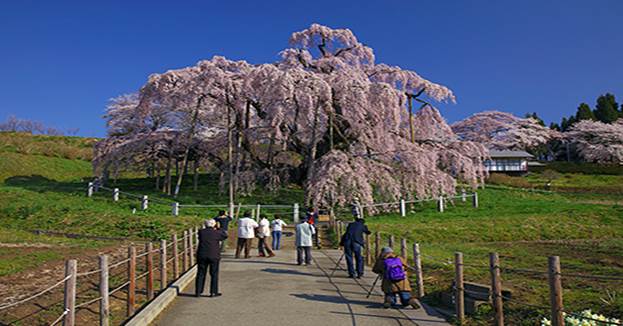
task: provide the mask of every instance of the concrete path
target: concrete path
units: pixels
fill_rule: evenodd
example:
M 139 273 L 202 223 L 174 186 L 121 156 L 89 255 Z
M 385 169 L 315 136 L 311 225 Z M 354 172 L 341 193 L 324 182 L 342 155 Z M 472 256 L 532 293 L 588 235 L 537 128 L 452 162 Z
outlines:
M 359 280 L 346 278 L 346 271 L 338 269 L 332 278 L 328 277 L 342 252 L 335 250 L 317 250 L 313 252 L 315 262 L 309 266 L 298 266 L 294 263 L 296 254 L 291 250 L 277 251 L 277 257 L 270 258 L 234 259 L 230 253 L 225 255 L 221 263 L 220 285 L 223 296 L 217 298 L 193 297 L 194 289 L 194 282 L 180 294 L 171 307 L 166 310 L 154 324 L 163 326 L 222 325 L 251 325 L 255 326 L 270 325 L 415 325 L 428 326 L 451 325 L 429 308 L 382 309 L 382 298 L 379 283 L 369 299 L 365 296 L 376 276 L 368 269 L 364 278 Z

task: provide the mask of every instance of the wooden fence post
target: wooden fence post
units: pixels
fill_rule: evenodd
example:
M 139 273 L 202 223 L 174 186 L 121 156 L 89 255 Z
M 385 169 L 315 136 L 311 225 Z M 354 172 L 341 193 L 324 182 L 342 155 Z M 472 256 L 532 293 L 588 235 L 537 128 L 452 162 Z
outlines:
M 73 259 L 66 261 L 65 272 L 65 277 L 69 278 L 64 282 L 64 310 L 66 313 L 63 320 L 63 326 L 75 326 L 75 314 L 76 292 L 77 261 Z
M 370 240 L 370 236 L 369 234 L 365 234 L 365 252 L 366 264 L 370 266 L 372 264 L 371 247 L 370 249 L 371 244 Z
M 189 249 L 188 256 L 189 254 L 189 260 L 190 264 L 189 265 L 189 270 L 194 264 L 194 248 L 193 250 L 194 244 L 194 235 L 193 230 L 192 228 L 188 230 L 189 238 L 188 237 L 189 247 L 188 245 Z
M 175 202 L 171 204 L 172 206 L 172 215 L 174 216 L 178 216 L 179 214 L 179 203 L 177 202 Z
M 151 300 L 154 296 L 153 281 L 154 277 L 153 276 L 153 242 L 148 242 L 145 246 L 146 254 L 147 252 L 146 259 L 146 270 L 147 274 L 146 279 L 146 286 L 147 300 Z
M 160 261 L 160 290 L 162 291 L 166 288 L 168 284 L 167 277 L 167 241 L 165 240 L 161 240 Z
M 490 265 L 491 281 L 492 295 L 492 299 L 495 312 L 494 325 L 499 326 L 503 326 L 504 324 L 503 304 L 502 291 L 502 284 L 501 282 L 499 257 L 497 253 L 490 253 L 489 257 Z
M 375 260 L 380 254 L 380 250 L 381 250 L 380 246 L 381 238 L 379 231 L 375 232 Z
M 182 259 L 182 273 L 184 273 L 188 268 L 188 232 L 184 230 L 183 241 L 182 239 L 183 244 Z
M 459 323 L 459 325 L 463 325 L 464 321 L 464 295 L 463 272 L 463 254 L 460 252 L 456 252 L 455 255 L 455 299 L 457 320 Z
M 172 234 L 172 239 L 173 245 L 172 243 L 173 255 L 173 279 L 176 280 L 179 276 L 179 255 L 178 240 L 177 233 Z
M 100 255 L 99 259 L 100 277 L 99 290 L 101 298 L 100 303 L 100 326 L 108 326 L 110 313 L 109 308 L 109 282 L 108 259 L 108 255 Z
M 563 304 L 561 276 L 560 260 L 558 256 L 549 256 L 548 259 L 548 278 L 550 290 L 551 318 L 551 326 L 564 326 L 563 309 Z
M 127 300 L 127 315 L 128 317 L 133 315 L 135 310 L 134 306 L 135 302 L 136 280 L 136 250 L 133 244 L 128 249 L 128 254 L 129 258 L 128 265 L 128 279 L 129 285 L 128 283 Z
M 401 255 L 405 260 L 406 262 L 408 259 L 407 244 L 407 240 L 404 238 L 402 238 L 401 241 Z M 408 262 L 407 263 L 408 265 Z
M 424 297 L 425 293 L 424 292 L 423 277 L 423 273 L 421 261 L 421 255 L 419 245 L 418 243 L 414 243 L 413 246 L 414 263 L 415 267 L 417 291 L 418 298 L 420 298 Z
M 388 246 L 393 249 L 394 248 L 395 238 L 393 234 L 391 235 L 389 235 L 388 242 Z

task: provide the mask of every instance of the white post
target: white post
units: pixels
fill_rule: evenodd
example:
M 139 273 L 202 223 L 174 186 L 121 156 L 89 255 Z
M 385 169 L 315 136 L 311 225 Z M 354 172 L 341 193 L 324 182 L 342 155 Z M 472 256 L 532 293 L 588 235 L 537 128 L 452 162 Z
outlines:
M 251 217 L 257 220 L 256 221 L 256 222 L 258 221 L 257 218 L 256 214 L 256 210 L 254 209 L 252 209 L 251 212 Z
M 256 209 L 256 221 L 259 221 L 260 219 L 260 213 L 261 205 L 259 204 L 257 204 Z
M 473 197 L 473 206 L 474 208 L 478 208 L 479 206 L 478 193 L 476 192 L 474 192 Z
M 93 182 L 89 182 L 88 184 L 87 195 L 88 197 L 92 197 L 94 190 L 94 186 Z
M 294 223 L 298 223 L 299 221 L 299 205 L 298 203 L 294 203 L 293 206 L 293 219 Z
M 466 202 L 466 196 L 467 198 L 466 191 L 464 188 L 462 189 L 461 198 L 462 202 Z
M 172 204 L 172 213 L 174 216 L 178 216 L 179 214 L 179 204 L 180 203 L 176 202 Z
M 118 201 L 119 199 L 119 190 L 118 188 L 114 188 L 113 191 L 113 199 L 114 201 Z
M 148 208 L 148 197 L 149 196 L 145 195 L 142 197 L 141 208 L 143 210 L 147 210 Z
M 443 196 L 439 196 L 438 203 L 438 211 L 440 212 L 444 212 L 444 200 Z
M 406 215 L 406 206 L 405 201 L 406 200 L 402 199 L 400 201 L 400 213 L 402 217 L 405 217 Z
M 229 205 L 228 217 L 229 215 L 232 219 L 235 218 L 235 212 L 234 203 L 232 202 L 230 202 Z

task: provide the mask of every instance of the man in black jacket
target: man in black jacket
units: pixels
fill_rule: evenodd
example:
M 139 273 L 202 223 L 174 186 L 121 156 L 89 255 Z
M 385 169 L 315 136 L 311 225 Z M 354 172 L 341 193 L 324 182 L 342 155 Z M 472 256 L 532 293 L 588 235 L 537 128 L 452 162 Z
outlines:
M 370 232 L 365 224 L 364 219 L 357 215 L 356 214 L 354 222 L 349 223 L 345 232 L 341 238 L 340 244 L 344 249 L 344 254 L 347 264 L 348 272 L 350 279 L 355 277 L 360 278 L 364 275 L 364 267 L 362 253 L 361 254 L 362 249 L 365 245 L 364 234 L 370 234 Z M 353 255 L 355 256 L 356 266 L 356 276 L 355 273 L 355 269 L 353 265 Z
M 228 237 L 227 232 L 223 230 L 219 230 L 215 228 L 216 222 L 214 219 L 206 220 L 206 228 L 199 230 L 199 244 L 197 250 L 197 264 L 196 287 L 195 296 L 199 297 L 203 292 L 205 284 L 206 273 L 209 266 L 210 278 L 210 297 L 216 297 L 222 295 L 218 291 L 218 279 L 219 265 L 221 256 L 220 247 L 220 242 L 224 240 Z

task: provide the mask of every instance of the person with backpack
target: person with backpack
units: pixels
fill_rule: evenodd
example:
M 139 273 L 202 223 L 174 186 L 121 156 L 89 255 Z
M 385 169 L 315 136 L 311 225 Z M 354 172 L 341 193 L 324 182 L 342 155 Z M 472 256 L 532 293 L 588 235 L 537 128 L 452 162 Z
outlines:
M 400 302 L 403 307 L 411 306 L 415 309 L 419 309 L 420 307 L 415 299 L 411 297 L 411 288 L 406 271 L 406 266 L 408 266 L 403 258 L 395 255 L 392 248 L 385 246 L 382 250 L 373 267 L 373 272 L 382 277 L 382 289 L 385 295 L 383 307 L 388 308 L 393 306 L 397 306 L 397 295 L 400 299 Z
M 303 263 L 303 254 L 305 259 L 304 260 L 306 265 L 310 265 L 312 260 L 311 251 L 313 243 L 312 237 L 316 232 L 314 226 L 309 223 L 307 219 L 304 219 L 302 223 L 298 224 L 296 227 L 296 232 L 295 241 L 297 249 L 297 264 L 300 265 Z
M 340 246 L 344 248 L 344 256 L 346 260 L 349 278 L 361 278 L 364 274 L 364 266 L 362 252 L 362 248 L 365 248 L 364 234 L 370 234 L 370 232 L 365 224 L 364 219 L 357 215 L 356 214 L 354 222 L 349 223 L 344 234 L 342 236 L 340 242 Z M 353 255 L 355 259 L 355 267 L 353 263 Z M 355 268 L 356 267 L 356 274 L 355 272 Z
M 281 238 L 283 227 L 288 225 L 281 219 L 279 215 L 275 215 L 275 219 L 271 222 L 272 232 L 272 244 L 273 250 L 280 250 Z

